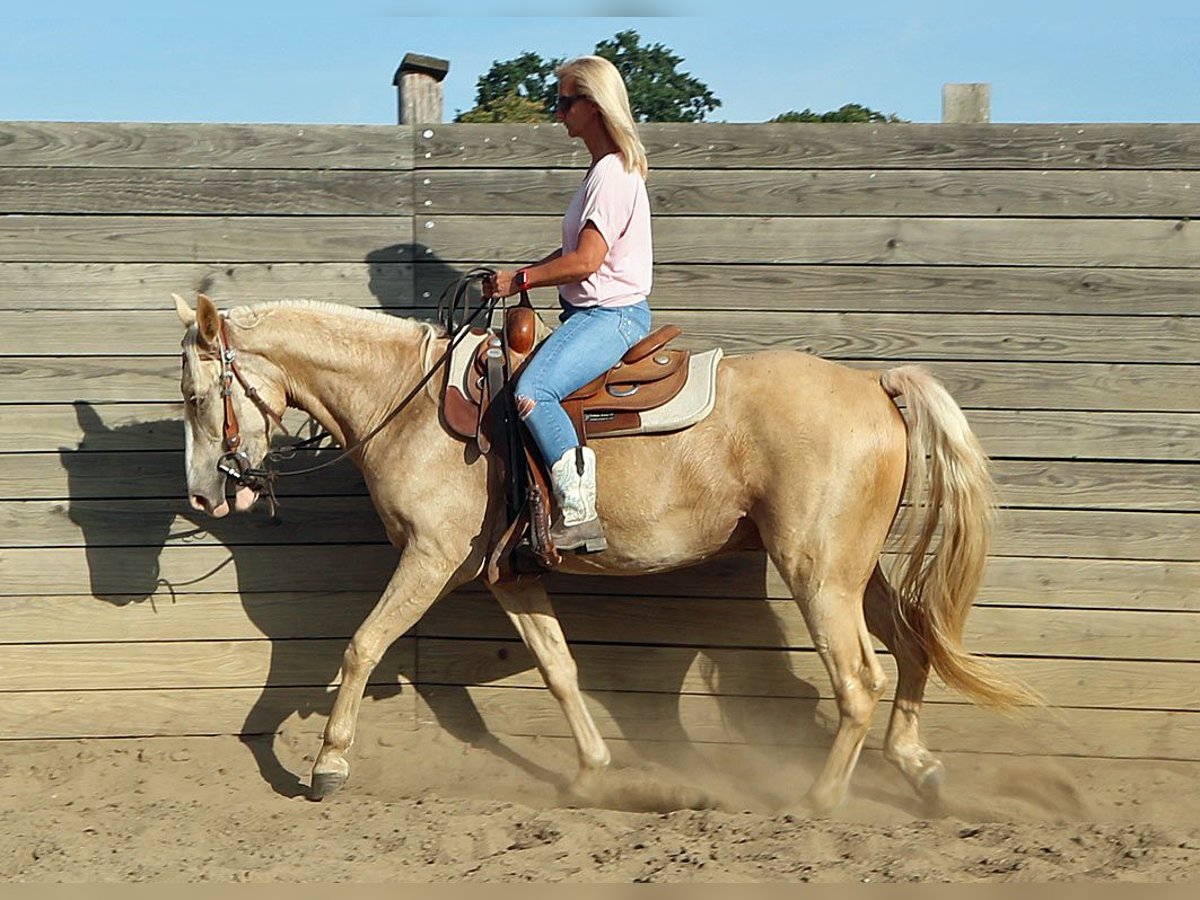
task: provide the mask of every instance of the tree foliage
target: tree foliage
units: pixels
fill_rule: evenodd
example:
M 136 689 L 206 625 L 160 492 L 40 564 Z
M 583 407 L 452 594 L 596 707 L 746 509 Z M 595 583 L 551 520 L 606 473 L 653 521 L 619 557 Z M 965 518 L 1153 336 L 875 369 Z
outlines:
M 683 59 L 661 43 L 642 46 L 637 31 L 627 30 L 616 34 L 613 39 L 598 43 L 594 53 L 611 61 L 623 76 L 629 93 L 631 107 L 636 119 L 641 122 L 699 122 L 722 104 L 704 83 L 677 68 Z
M 907 122 L 894 114 L 885 114 L 856 103 L 847 103 L 838 109 L 818 114 L 809 108 L 799 112 L 792 110 L 768 120 L 773 123 L 782 123 L 797 122 L 806 123 L 829 122 L 852 123 L 900 123 Z
M 612 61 L 625 79 L 635 119 L 644 122 L 698 122 L 722 103 L 702 82 L 677 68 L 684 59 L 662 44 L 642 45 L 637 31 L 626 30 L 596 45 L 595 53 Z M 475 107 L 455 116 L 456 122 L 525 122 L 552 120 L 557 87 L 553 71 L 566 60 L 556 59 L 546 60 L 536 53 L 526 52 L 513 59 L 496 62 L 477 82 Z

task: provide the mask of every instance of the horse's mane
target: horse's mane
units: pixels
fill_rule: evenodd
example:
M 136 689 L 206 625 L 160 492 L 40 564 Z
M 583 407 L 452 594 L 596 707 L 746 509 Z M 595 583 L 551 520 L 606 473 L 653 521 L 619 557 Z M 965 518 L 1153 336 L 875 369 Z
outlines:
M 358 307 L 318 300 L 279 300 L 238 307 L 230 310 L 229 315 L 233 322 L 240 327 L 253 327 L 259 314 L 276 309 L 292 309 L 307 310 L 335 317 L 367 320 L 382 327 L 404 329 L 416 337 L 421 338 L 441 336 L 442 329 L 427 322 L 393 315 L 380 310 Z

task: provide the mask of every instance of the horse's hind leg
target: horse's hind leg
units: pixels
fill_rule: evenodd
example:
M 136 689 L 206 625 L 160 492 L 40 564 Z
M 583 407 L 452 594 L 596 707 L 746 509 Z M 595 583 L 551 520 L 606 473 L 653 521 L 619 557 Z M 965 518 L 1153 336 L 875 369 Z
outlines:
M 874 651 L 863 615 L 863 575 L 856 581 L 837 572 L 809 573 L 783 559 L 775 558 L 776 566 L 788 584 L 802 612 L 817 650 L 829 674 L 839 709 L 839 725 L 825 764 L 809 792 L 809 803 L 816 811 L 825 812 L 837 806 L 844 797 L 868 730 L 872 714 L 884 690 L 886 678 Z
M 868 585 L 864 600 L 866 619 L 870 631 L 886 645 L 895 658 L 897 667 L 897 688 L 884 746 L 885 757 L 897 766 L 920 796 L 929 801 L 937 800 L 943 774 L 943 764 L 925 747 L 919 735 L 919 719 L 930 666 L 929 657 L 917 636 L 899 617 L 898 597 L 877 565 Z
M 584 701 L 578 685 L 577 667 L 570 653 L 559 622 L 544 588 L 539 581 L 488 585 L 512 621 L 523 641 L 533 654 L 539 669 L 551 693 L 559 701 L 576 743 L 580 766 L 575 785 L 576 791 L 585 794 L 592 779 L 610 763 L 609 751 Z

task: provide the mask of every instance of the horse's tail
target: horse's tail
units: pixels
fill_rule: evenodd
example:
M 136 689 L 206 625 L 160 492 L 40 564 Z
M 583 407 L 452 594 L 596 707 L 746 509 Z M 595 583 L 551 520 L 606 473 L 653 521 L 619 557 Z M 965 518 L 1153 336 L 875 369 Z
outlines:
M 982 704 L 1002 708 L 1042 703 L 1034 692 L 999 674 L 986 660 L 967 651 L 962 641 L 965 622 L 981 583 L 995 514 L 996 494 L 986 455 L 962 412 L 947 390 L 928 372 L 912 365 L 883 371 L 879 383 L 892 398 L 903 395 L 908 415 L 908 450 L 907 502 L 900 526 L 900 576 L 896 585 L 902 618 L 921 641 L 936 672 L 947 684 Z

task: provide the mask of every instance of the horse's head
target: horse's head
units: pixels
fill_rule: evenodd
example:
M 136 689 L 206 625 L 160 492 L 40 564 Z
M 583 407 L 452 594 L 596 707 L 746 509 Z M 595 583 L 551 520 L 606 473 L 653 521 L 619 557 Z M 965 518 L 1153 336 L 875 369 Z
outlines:
M 286 394 L 280 371 L 260 355 L 231 346 L 229 324 L 209 297 L 200 293 L 195 311 L 181 298 L 175 294 L 176 308 L 186 330 L 183 340 L 181 390 L 185 403 L 185 460 L 189 499 L 193 508 L 220 518 L 229 512 L 225 482 L 230 478 L 236 482 L 234 509 L 244 512 L 255 503 L 264 484 L 254 471 L 260 471 L 270 446 L 272 421 L 286 406 Z

